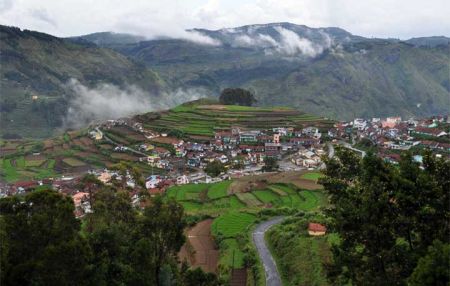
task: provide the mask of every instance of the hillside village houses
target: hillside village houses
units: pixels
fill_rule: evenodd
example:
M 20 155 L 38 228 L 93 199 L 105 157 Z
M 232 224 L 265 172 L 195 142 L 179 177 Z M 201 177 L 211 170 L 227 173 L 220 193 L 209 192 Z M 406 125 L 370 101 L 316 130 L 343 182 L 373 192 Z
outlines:
M 93 138 L 105 138 L 100 129 L 106 130 L 115 126 L 126 126 L 144 135 L 147 141 L 136 145 L 127 146 L 120 144 L 114 146 L 114 152 L 131 152 L 135 150 L 141 154 L 139 160 L 157 169 L 165 170 L 165 175 L 151 174 L 145 178 L 145 187 L 151 196 L 164 193 L 167 188 L 174 184 L 203 183 L 211 183 L 237 176 L 249 175 L 259 171 L 266 157 L 272 157 L 284 161 L 297 168 L 318 168 L 322 165 L 321 157 L 328 153 L 324 150 L 325 144 L 351 144 L 365 141 L 377 147 L 378 155 L 389 162 L 396 163 L 400 158 L 399 152 L 403 150 L 419 150 L 423 148 L 431 149 L 436 155 L 450 159 L 450 144 L 449 131 L 450 121 L 448 116 L 437 116 L 432 118 L 403 120 L 399 117 L 377 118 L 367 119 L 359 118 L 346 122 L 336 122 L 333 127 L 326 130 L 313 126 L 305 126 L 304 128 L 278 127 L 265 130 L 246 130 L 239 126 L 233 126 L 227 130 L 217 130 L 209 140 L 188 141 L 146 129 L 139 123 L 124 119 L 107 121 L 89 133 Z M 55 189 L 73 198 L 77 216 L 82 216 L 90 211 L 89 198 L 77 185 L 79 178 L 62 177 L 57 178 L 0 185 L 0 196 L 5 196 L 24 193 L 40 185 L 51 185 Z M 202 171 L 208 163 L 215 160 L 219 161 L 228 166 L 228 171 L 217 178 L 211 178 Z M 102 183 L 110 184 L 112 179 L 121 180 L 120 175 L 115 171 L 104 169 L 92 171 Z M 128 173 L 126 177 L 127 186 L 132 189 L 138 188 Z M 133 202 L 139 207 L 138 193 L 133 192 Z M 243 170 L 233 170 L 232 166 L 237 163 L 242 164 Z M 416 153 L 415 159 L 421 164 L 421 158 Z

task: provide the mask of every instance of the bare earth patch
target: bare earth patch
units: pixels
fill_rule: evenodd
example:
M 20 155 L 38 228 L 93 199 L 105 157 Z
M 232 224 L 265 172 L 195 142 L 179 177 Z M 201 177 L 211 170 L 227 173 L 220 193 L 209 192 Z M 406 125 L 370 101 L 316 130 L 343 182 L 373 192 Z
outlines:
M 178 254 L 181 261 L 187 261 L 191 267 L 195 268 L 199 267 L 203 270 L 207 272 L 217 273 L 217 268 L 219 257 L 219 250 L 217 250 L 211 232 L 211 225 L 213 221 L 212 218 L 202 221 L 186 231 L 187 241 Z
M 226 108 L 226 106 L 224 105 L 201 105 L 196 107 L 196 108 L 200 109 L 217 110 L 225 110 Z

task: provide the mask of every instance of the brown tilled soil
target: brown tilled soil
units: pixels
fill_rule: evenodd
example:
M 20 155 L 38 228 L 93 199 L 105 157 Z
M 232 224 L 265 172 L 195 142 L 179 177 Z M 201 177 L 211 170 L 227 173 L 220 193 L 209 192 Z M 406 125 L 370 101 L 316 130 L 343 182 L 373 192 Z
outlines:
M 226 106 L 225 105 L 221 105 L 217 104 L 218 105 L 201 105 L 196 107 L 199 109 L 203 109 L 218 110 L 222 110 L 226 109 Z
M 151 141 L 158 143 L 168 144 L 172 144 L 177 142 L 180 140 L 174 137 L 155 137 L 157 138 L 152 138 Z
M 231 277 L 230 286 L 243 286 L 247 285 L 247 269 L 245 268 L 241 268 L 243 269 L 233 269 L 232 272 Z
M 219 252 L 217 249 L 211 234 L 210 228 L 213 221 L 211 218 L 198 223 L 193 228 L 186 230 L 187 241 L 178 254 L 181 261 L 187 261 L 191 267 L 195 268 L 199 267 L 203 270 L 207 272 L 217 273 L 217 268 L 219 257 Z
M 253 189 L 262 189 L 266 187 L 270 183 L 291 183 L 298 187 L 302 189 L 313 190 L 322 189 L 322 186 L 314 181 L 310 180 L 302 179 L 301 175 L 305 173 L 305 171 L 288 171 L 290 172 L 267 173 L 255 176 L 246 176 L 235 179 L 231 185 L 229 191 L 231 193 L 247 192 Z

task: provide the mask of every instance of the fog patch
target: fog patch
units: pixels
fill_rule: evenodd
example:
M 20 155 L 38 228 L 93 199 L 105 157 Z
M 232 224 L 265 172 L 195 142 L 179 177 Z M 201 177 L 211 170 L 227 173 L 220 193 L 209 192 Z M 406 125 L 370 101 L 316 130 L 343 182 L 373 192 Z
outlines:
M 228 34 L 231 39 L 231 45 L 234 47 L 257 48 L 263 49 L 266 55 L 273 55 L 277 54 L 286 57 L 310 57 L 314 58 L 323 53 L 326 49 L 330 49 L 334 45 L 332 37 L 323 31 L 319 31 L 320 37 L 313 41 L 307 38 L 299 36 L 296 32 L 279 26 L 273 27 L 278 35 L 270 35 L 261 33 L 257 33 L 257 29 L 251 27 L 245 32 L 238 33 L 237 31 L 231 32 L 227 30 L 221 30 L 222 34 Z M 311 31 L 307 31 L 307 35 L 311 33 Z
M 188 101 L 195 100 L 209 95 L 202 89 L 179 89 L 156 96 L 149 93 L 136 86 L 132 85 L 121 87 L 111 84 L 100 84 L 92 88 L 85 86 L 75 79 L 71 79 L 66 85 L 72 95 L 68 99 L 68 107 L 66 116 L 63 120 L 63 128 L 81 128 L 95 121 L 103 121 L 111 119 L 116 119 L 157 110 L 167 109 Z
M 220 40 L 215 39 L 196 31 L 192 30 L 189 30 L 179 35 L 179 38 L 189 41 L 204 45 L 217 46 L 221 45 L 222 44 Z

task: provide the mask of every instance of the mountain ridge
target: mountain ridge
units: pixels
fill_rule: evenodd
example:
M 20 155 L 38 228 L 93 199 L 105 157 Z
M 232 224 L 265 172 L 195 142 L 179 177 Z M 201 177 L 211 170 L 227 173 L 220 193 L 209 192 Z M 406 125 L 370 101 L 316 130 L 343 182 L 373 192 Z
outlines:
M 259 104 L 268 106 L 289 105 L 299 110 L 335 119 L 350 119 L 356 117 L 379 117 L 395 115 L 408 116 L 427 116 L 436 114 L 449 113 L 449 102 L 450 82 L 449 78 L 450 46 L 447 37 L 423 37 L 406 40 L 367 38 L 355 35 L 338 27 L 315 28 L 283 22 L 272 24 L 260 24 L 215 30 L 197 29 L 191 30 L 213 40 L 208 44 L 187 39 L 160 38 L 151 40 L 138 36 L 120 33 L 102 32 L 72 38 L 59 38 L 43 33 L 4 26 L 0 26 L 1 48 L 0 58 L 2 62 L 1 81 L 3 94 L 0 115 L 3 136 L 48 137 L 64 125 L 63 118 L 70 107 L 67 99 L 74 96 L 67 83 L 74 79 L 94 94 L 106 84 L 115 87 L 118 92 L 126 95 L 133 86 L 161 100 L 173 100 L 175 96 L 168 94 L 167 90 L 203 90 L 198 95 L 218 95 L 225 87 L 241 87 L 249 89 L 255 94 Z M 39 100 L 31 100 L 35 94 Z
M 282 105 L 288 102 L 299 109 L 338 119 L 349 119 L 353 117 L 362 117 L 399 115 L 406 116 L 426 116 L 438 113 L 449 113 L 448 95 L 450 88 L 448 76 L 449 48 L 447 37 L 425 37 L 403 41 L 395 39 L 366 38 L 354 35 L 340 28 L 310 28 L 306 26 L 287 23 L 252 25 L 215 30 L 193 29 L 198 33 L 221 42 L 221 45 L 207 45 L 179 39 L 163 39 L 149 40 L 135 44 L 114 47 L 117 51 L 146 64 L 150 68 L 154 69 L 169 83 L 181 86 L 202 87 L 211 90 L 217 94 L 222 89 L 229 86 L 239 86 L 250 89 L 255 92 L 260 104 L 271 104 Z M 338 34 L 330 34 L 325 31 L 333 31 Z M 327 42 L 327 35 L 332 39 Z

